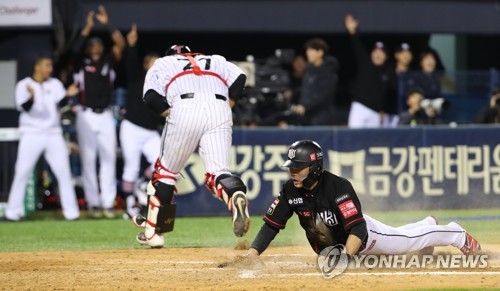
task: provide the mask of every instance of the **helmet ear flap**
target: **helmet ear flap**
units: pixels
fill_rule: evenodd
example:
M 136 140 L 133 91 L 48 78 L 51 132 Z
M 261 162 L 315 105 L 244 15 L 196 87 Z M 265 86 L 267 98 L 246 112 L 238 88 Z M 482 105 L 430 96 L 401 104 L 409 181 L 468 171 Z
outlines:
M 323 168 L 321 164 L 319 163 L 314 163 L 309 166 L 309 173 L 307 177 L 302 181 L 302 184 L 307 188 L 311 188 L 314 184 L 315 182 L 319 180 L 320 176 L 323 171 Z

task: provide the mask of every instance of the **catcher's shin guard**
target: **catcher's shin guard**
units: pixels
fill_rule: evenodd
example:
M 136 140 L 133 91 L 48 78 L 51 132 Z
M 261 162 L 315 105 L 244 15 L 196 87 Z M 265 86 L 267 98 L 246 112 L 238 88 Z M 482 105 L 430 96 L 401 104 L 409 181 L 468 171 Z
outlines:
M 145 227 L 145 231 L 144 233 L 148 244 L 152 247 L 163 247 L 164 243 L 164 238 L 162 234 L 156 232 L 156 227 L 159 210 L 161 206 L 159 199 L 155 196 L 151 196 L 149 200 L 147 219 Z
M 173 198 L 174 186 L 165 184 L 157 181 L 154 186 L 150 182 L 147 187 L 148 200 L 148 209 L 147 218 L 145 219 L 139 216 L 135 216 L 132 221 L 136 226 L 145 228 L 145 232 L 140 241 L 138 236 L 138 241 L 143 245 L 144 238 L 149 246 L 154 247 L 162 247 L 164 243 L 163 233 L 172 231 L 174 227 L 176 204 L 170 204 Z

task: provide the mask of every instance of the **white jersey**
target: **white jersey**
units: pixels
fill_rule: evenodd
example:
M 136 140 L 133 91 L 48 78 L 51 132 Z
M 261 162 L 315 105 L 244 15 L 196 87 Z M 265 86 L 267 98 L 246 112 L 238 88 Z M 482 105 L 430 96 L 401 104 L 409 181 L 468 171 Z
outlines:
M 144 95 L 150 88 L 165 97 L 170 107 L 174 106 L 175 102 L 179 100 L 180 95 L 188 93 L 195 93 L 216 94 L 228 97 L 228 89 L 240 75 L 245 73 L 234 64 L 227 62 L 225 58 L 219 55 L 196 55 L 192 57 L 201 71 L 201 75 L 196 75 L 193 69 L 193 65 L 188 57 L 183 55 L 173 55 L 164 57 L 157 60 L 147 73 L 143 91 Z
M 57 108 L 57 103 L 61 101 L 66 95 L 66 90 L 63 85 L 62 82 L 54 78 L 50 78 L 42 83 L 37 82 L 30 77 L 27 77 L 17 83 L 15 94 L 17 110 L 21 111 L 19 124 L 20 130 L 24 132 L 35 132 L 44 131 L 61 132 L 60 119 L 60 115 Z M 22 107 L 23 104 L 29 100 L 31 96 L 28 90 L 28 86 L 32 87 L 34 91 L 34 98 L 32 107 L 29 111 L 25 111 Z

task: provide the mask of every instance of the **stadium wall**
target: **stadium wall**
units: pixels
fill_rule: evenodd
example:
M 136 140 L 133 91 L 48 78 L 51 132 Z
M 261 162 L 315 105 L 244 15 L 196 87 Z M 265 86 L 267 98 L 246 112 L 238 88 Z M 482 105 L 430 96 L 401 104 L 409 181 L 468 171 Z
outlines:
M 243 129 L 235 129 L 233 135 L 233 146 L 231 150 L 231 169 L 235 174 L 240 175 L 249 188 L 250 210 L 252 214 L 264 214 L 288 177 L 288 173 L 280 167 L 286 157 L 288 145 L 297 140 L 304 139 L 314 139 L 324 148 L 325 167 L 334 173 L 350 180 L 361 200 L 365 210 L 373 211 L 398 210 L 487 208 L 500 207 L 500 128 L 493 126 L 469 126 L 451 127 L 434 127 L 385 129 L 365 129 L 355 130 L 343 128 L 301 128 L 282 130 L 273 128 Z M 204 186 L 204 172 L 203 163 L 196 153 L 191 158 L 182 173 L 184 177 L 179 180 L 176 200 L 179 205 L 177 209 L 180 216 L 200 216 L 227 215 L 227 210 L 223 204 L 214 199 Z

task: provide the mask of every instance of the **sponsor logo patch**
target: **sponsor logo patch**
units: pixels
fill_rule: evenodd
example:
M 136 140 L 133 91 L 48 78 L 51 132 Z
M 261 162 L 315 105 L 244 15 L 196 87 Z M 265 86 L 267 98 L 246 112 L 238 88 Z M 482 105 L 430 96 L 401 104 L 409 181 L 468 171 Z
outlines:
M 316 160 L 316 156 L 313 152 L 311 155 L 310 153 L 310 161 L 315 161 Z
M 269 208 L 267 212 L 267 214 L 271 215 L 273 214 L 275 209 L 279 202 L 279 198 L 276 198 L 272 204 Z
M 349 200 L 339 205 L 339 208 L 344 218 L 344 219 L 348 219 L 348 218 L 358 214 L 358 210 L 357 210 L 356 206 L 352 200 Z
M 303 198 L 300 197 L 298 198 L 289 199 L 288 202 L 291 205 L 303 204 Z

